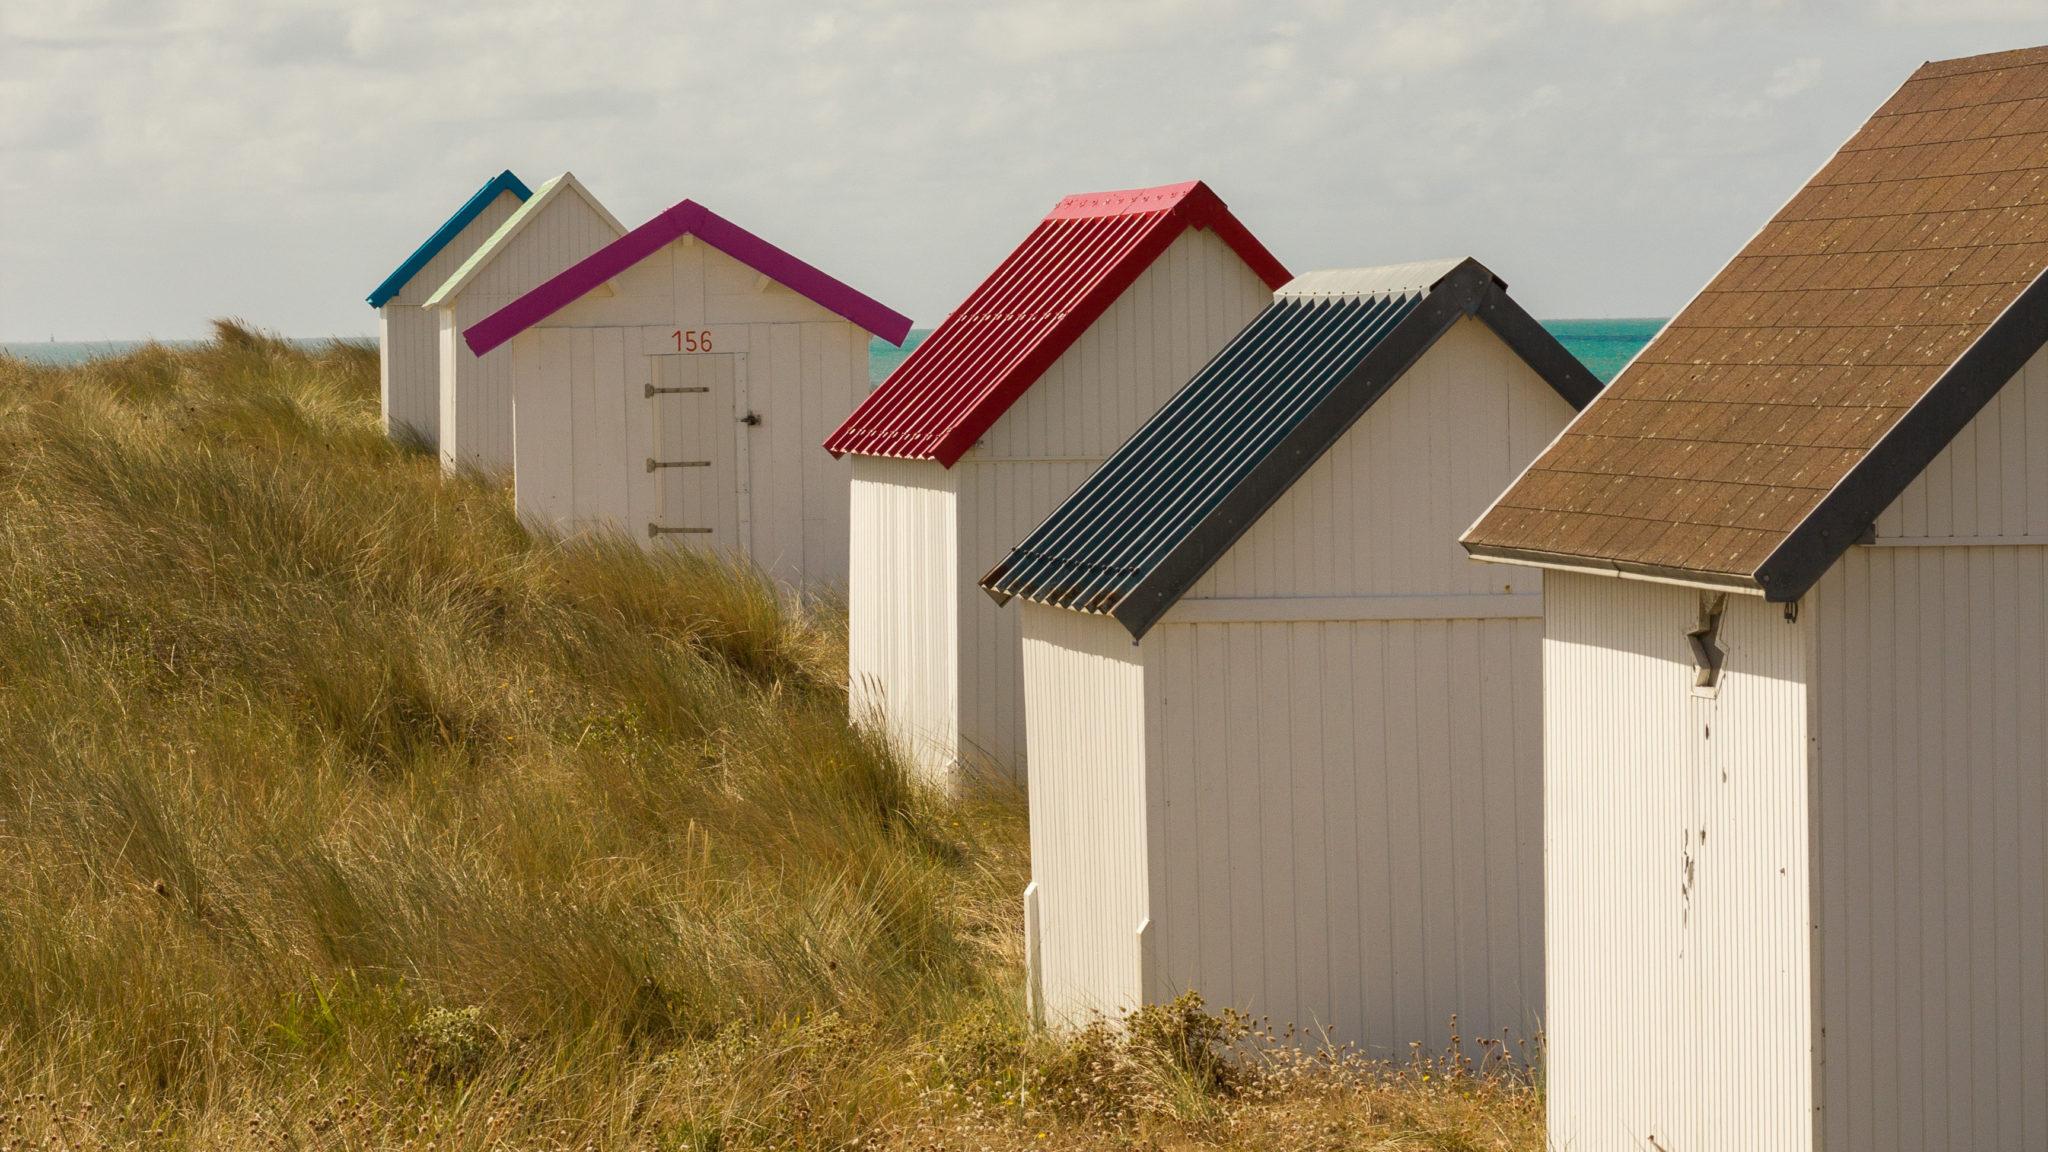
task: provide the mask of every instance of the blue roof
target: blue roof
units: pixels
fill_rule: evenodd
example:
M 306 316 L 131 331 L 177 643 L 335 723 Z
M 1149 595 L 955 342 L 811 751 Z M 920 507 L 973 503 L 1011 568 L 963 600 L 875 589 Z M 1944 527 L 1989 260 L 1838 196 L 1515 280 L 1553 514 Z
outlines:
M 486 183 L 453 215 L 366 298 L 372 307 L 380 307 L 397 295 L 412 278 L 502 193 L 510 192 L 523 202 L 533 194 L 508 168 Z
M 1048 605 L 1113 616 L 1138 638 L 1457 320 L 1472 315 L 1484 321 L 1576 409 L 1601 389 L 1598 380 L 1504 292 L 1505 286 L 1477 261 L 1464 261 L 1300 276 L 981 581 L 984 589 L 1001 602 L 1015 595 Z

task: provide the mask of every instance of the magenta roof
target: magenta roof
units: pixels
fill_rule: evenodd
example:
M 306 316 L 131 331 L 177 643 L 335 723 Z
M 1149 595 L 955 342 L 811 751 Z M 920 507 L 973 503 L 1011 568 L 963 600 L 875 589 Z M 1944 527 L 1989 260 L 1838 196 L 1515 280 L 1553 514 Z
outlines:
M 480 357 L 685 235 L 689 234 L 892 344 L 900 345 L 911 327 L 910 319 L 690 200 L 684 200 L 464 331 L 464 339 Z
M 830 452 L 934 460 L 950 468 L 1184 231 L 1190 228 L 1210 229 L 1273 289 L 1290 279 L 1286 269 L 1250 233 L 1207 186 L 1199 181 L 1160 187 L 1069 196 L 1062 201 L 987 278 L 824 443 Z

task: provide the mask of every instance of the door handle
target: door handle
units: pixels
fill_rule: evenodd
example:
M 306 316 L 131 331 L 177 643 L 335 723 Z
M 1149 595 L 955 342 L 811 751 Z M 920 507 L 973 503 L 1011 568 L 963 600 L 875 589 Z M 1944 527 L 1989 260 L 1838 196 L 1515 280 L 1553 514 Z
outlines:
M 739 418 L 738 422 L 750 426 L 759 426 L 762 422 L 762 418 L 755 412 L 749 411 L 744 416 Z

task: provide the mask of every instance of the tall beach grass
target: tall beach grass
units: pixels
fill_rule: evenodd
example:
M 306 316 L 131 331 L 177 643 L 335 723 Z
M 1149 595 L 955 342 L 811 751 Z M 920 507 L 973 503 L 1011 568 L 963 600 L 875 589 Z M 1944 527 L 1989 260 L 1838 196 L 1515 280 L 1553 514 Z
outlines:
M 786 1148 L 1086 1146 L 1123 1142 L 1537 1147 L 1541 1103 L 1525 1082 L 1428 1061 L 1394 1070 L 1273 1049 L 1226 1076 L 1211 1059 L 1214 1019 L 1192 1008 L 1070 1038 L 1033 1034 L 1022 1025 L 1018 897 L 1028 872 L 1021 798 L 997 793 L 951 798 L 917 787 L 892 754 L 846 721 L 843 615 L 834 603 L 775 588 L 744 565 L 617 540 L 556 541 L 520 526 L 498 479 L 442 476 L 432 455 L 394 445 L 377 428 L 375 350 L 340 341 L 314 351 L 223 321 L 211 342 L 56 368 L 0 357 L 0 1152 L 17 1148 Z

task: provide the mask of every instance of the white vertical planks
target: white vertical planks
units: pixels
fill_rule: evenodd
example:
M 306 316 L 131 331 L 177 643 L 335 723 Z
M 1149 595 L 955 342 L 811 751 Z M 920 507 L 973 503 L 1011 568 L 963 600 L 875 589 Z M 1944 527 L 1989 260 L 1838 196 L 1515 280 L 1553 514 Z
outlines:
M 1033 699 L 1046 705 L 1031 715 L 1032 781 L 1029 793 L 1032 865 L 1038 921 L 1040 993 L 1049 1022 L 1082 1024 L 1094 1013 L 1114 1014 L 1142 1003 L 1156 989 L 1148 988 L 1140 934 L 1150 917 L 1146 807 L 1146 672 L 1127 633 L 1112 620 L 1022 603 L 1023 665 Z
M 411 277 L 400 291 L 380 308 L 380 391 L 382 416 L 387 434 L 397 437 L 409 434 L 428 446 L 438 445 L 440 419 L 439 386 L 440 342 L 438 318 L 423 312 L 421 304 L 520 207 L 521 200 L 509 191 L 503 192 Z
M 479 359 L 459 334 L 618 237 L 623 231 L 573 188 L 554 195 L 532 212 L 514 236 L 504 239 L 460 289 L 434 309 L 440 343 L 437 400 L 443 468 L 499 472 L 511 467 L 513 460 L 511 414 L 513 382 L 512 349 L 504 346 Z
M 866 380 L 869 337 L 850 322 L 687 235 L 618 275 L 604 290 L 574 302 L 514 339 L 516 493 L 521 515 L 563 531 L 615 530 L 667 546 L 731 547 L 786 584 L 837 584 L 847 580 L 850 461 L 835 461 L 815 447 L 853 407 L 855 382 Z M 661 529 L 705 526 L 664 522 L 644 462 L 669 450 L 652 438 L 664 406 L 681 395 L 645 392 L 666 358 L 717 360 L 731 399 L 715 416 L 720 427 L 703 442 L 726 444 L 725 463 L 709 469 L 730 479 L 734 526 L 731 534 L 648 533 L 649 523 Z M 671 487 L 689 483 L 670 476 L 685 469 L 659 469 Z M 528 406 L 549 416 L 529 420 Z
M 1819 628 L 1819 854 L 1825 886 L 1820 910 L 1821 1016 L 1827 1035 L 1824 1086 L 1827 1149 L 2015 1150 L 2048 1147 L 2048 1058 L 2048 858 L 2048 707 L 2048 549 L 2040 546 L 1852 548 L 1811 594 Z M 2041 362 L 2036 358 L 2021 401 L 2032 402 Z
M 1148 792 L 1143 823 L 1152 968 L 1144 993 L 1161 998 L 1192 988 L 1206 998 L 1383 1058 L 1405 1058 L 1413 1043 L 1440 1050 L 1456 1023 L 1473 1056 L 1483 1039 L 1534 1040 L 1543 1021 L 1542 582 L 1535 571 L 1468 565 L 1454 541 L 1487 500 L 1571 419 L 1572 408 L 1482 325 L 1460 322 L 1259 519 L 1139 644 L 1146 740 L 1141 757 L 1125 750 L 1129 723 L 1036 672 L 1129 653 L 1128 633 L 1107 619 L 1025 603 L 1027 724 L 1032 752 L 1034 878 L 1044 885 L 1040 852 L 1092 844 L 1107 870 L 1129 848 L 1038 792 L 1069 789 L 1068 773 L 1141 762 Z M 1120 906 L 1042 919 L 1038 940 L 1042 965 L 1092 983 L 1067 1001 L 1108 1004 L 1124 992 L 1122 960 L 1067 932 L 1075 922 L 1101 927 L 1127 914 Z
M 1326 1035 L 1379 1057 L 1406 1057 L 1411 1041 L 1441 1049 L 1455 1014 L 1466 1039 L 1534 1037 L 1542 1005 L 1540 621 L 1535 619 L 1161 623 L 1143 641 L 1152 709 L 1159 718 L 1158 777 L 1163 795 L 1154 886 L 1163 994 L 1194 987 L 1208 999 Z
M 1184 231 L 1031 387 L 953 468 L 960 473 L 959 647 L 960 759 L 978 770 L 1007 773 L 1021 782 L 1026 768 L 1019 619 L 1015 612 L 996 607 L 979 589 L 978 580 L 1273 299 L 1269 287 L 1210 230 Z
M 858 456 L 852 459 L 849 601 L 864 610 L 849 613 L 849 689 L 854 716 L 863 722 L 884 724 L 893 742 L 929 781 L 947 780 L 958 743 L 957 631 L 956 473 L 932 462 Z
M 1810 620 L 1797 624 L 1757 597 L 1727 595 L 1719 639 L 1727 657 L 1714 695 L 1698 692 L 1686 633 L 1698 623 L 1703 593 L 1697 589 L 1555 572 L 1547 577 L 1544 671 L 1548 1094 L 1550 1144 L 1595 1152 L 1644 1148 L 1812 1149 L 1815 1131 L 1813 982 L 1807 738 Z
M 1880 544 L 1998 542 L 2048 544 L 2048 349 L 2042 350 L 2002 388 L 1875 522 L 1875 534 Z

